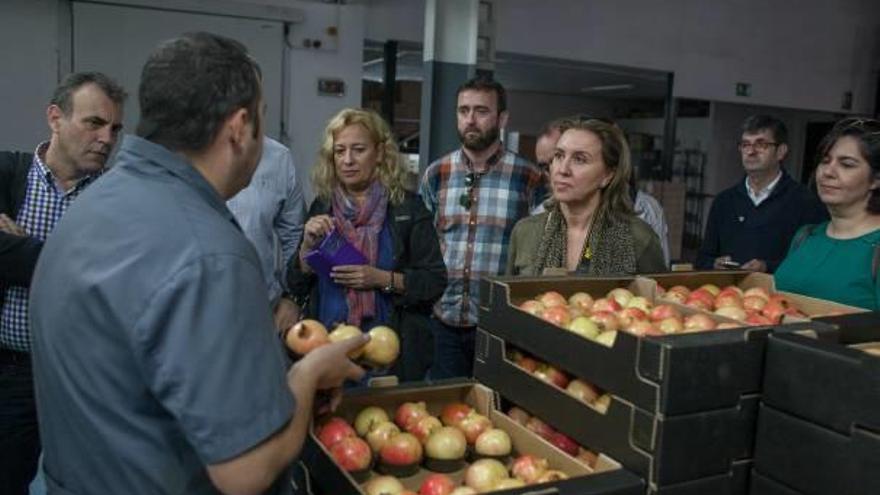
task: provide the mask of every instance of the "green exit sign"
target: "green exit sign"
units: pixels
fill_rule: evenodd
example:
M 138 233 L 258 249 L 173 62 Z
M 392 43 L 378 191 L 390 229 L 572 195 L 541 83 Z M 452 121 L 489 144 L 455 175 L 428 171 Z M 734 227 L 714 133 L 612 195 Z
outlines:
M 747 97 L 751 96 L 751 83 L 737 82 L 736 85 L 736 96 Z

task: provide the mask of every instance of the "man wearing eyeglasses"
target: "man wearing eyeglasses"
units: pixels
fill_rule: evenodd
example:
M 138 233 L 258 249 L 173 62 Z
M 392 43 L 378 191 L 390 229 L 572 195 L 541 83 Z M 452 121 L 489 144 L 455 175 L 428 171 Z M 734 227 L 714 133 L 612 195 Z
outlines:
M 821 222 L 828 218 L 827 211 L 809 189 L 792 179 L 781 165 L 788 152 L 787 130 L 783 122 L 773 116 L 755 115 L 746 119 L 742 127 L 742 136 L 738 145 L 745 174 L 744 180 L 719 194 L 712 204 L 702 245 L 699 252 L 696 265 L 701 269 L 743 269 L 752 271 L 773 273 L 785 255 L 792 237 L 801 225 Z
M 507 123 L 506 97 L 504 87 L 495 81 L 478 77 L 467 82 L 457 90 L 457 129 L 462 146 L 431 164 L 422 178 L 420 193 L 434 219 L 448 273 L 448 287 L 435 307 L 432 328 L 435 351 L 428 378 L 437 379 L 472 375 L 480 277 L 502 273 L 505 269 L 510 235 L 515 223 L 530 212 L 546 195 L 544 176 L 538 168 L 523 158 L 503 148 L 500 138 L 500 130 Z

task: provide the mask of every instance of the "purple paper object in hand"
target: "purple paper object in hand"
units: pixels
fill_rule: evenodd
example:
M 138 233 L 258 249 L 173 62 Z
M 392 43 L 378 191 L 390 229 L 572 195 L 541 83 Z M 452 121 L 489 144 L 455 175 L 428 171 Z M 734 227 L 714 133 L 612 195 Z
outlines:
M 359 265 L 366 264 L 367 260 L 365 256 L 341 234 L 338 230 L 335 229 L 328 233 L 315 249 L 311 250 L 306 254 L 305 259 L 311 268 L 316 272 L 324 276 L 328 276 L 332 268 L 339 265 Z

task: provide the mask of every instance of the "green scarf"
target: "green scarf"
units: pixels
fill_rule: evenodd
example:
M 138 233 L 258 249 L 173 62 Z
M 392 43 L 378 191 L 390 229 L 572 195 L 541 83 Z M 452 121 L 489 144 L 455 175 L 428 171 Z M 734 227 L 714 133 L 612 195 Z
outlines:
M 586 239 L 581 260 L 575 273 L 596 276 L 612 276 L 634 274 L 637 269 L 637 263 L 632 232 L 628 220 L 609 214 L 603 204 L 598 211 Z M 544 203 L 548 213 L 541 240 L 534 255 L 532 265 L 535 272 L 530 275 L 541 275 L 545 269 L 565 267 L 567 258 L 567 225 L 558 203 L 554 201 Z

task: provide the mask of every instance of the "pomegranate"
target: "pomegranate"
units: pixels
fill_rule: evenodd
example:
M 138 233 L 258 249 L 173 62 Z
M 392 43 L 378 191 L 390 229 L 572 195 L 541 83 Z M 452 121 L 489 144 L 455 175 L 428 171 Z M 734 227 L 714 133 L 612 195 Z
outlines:
M 485 458 L 476 461 L 469 466 L 465 472 L 464 479 L 466 485 L 480 492 L 490 491 L 497 482 L 508 477 L 507 469 L 502 463 L 494 459 L 489 458 Z
M 594 300 L 588 293 L 584 292 L 576 292 L 568 297 L 568 302 L 570 306 L 575 306 L 579 308 L 583 311 L 588 312 L 591 310 Z
M 461 421 L 470 414 L 471 414 L 473 410 L 470 405 L 458 402 L 446 404 L 442 409 L 440 417 L 444 425 L 449 426 L 458 426 Z
M 566 306 L 567 301 L 559 292 L 553 291 L 549 291 L 542 294 L 538 297 L 538 301 L 542 303 L 546 308 L 557 306 Z
M 425 453 L 429 458 L 441 460 L 455 460 L 462 459 L 465 455 L 467 443 L 464 435 L 458 428 L 452 427 L 441 427 L 430 434 L 425 444 Z
M 543 312 L 545 308 L 544 304 L 536 300 L 528 300 L 520 304 L 519 308 L 526 312 L 536 316 L 540 317 Z
M 468 444 L 474 444 L 479 435 L 488 429 L 492 427 L 491 421 L 485 416 L 476 413 L 472 413 L 463 419 L 459 424 L 459 428 L 464 434 Z
M 379 454 L 383 463 L 394 466 L 407 466 L 417 464 L 421 461 L 423 453 L 422 446 L 416 437 L 408 433 L 398 433 L 390 438 L 381 448 Z
M 319 426 L 318 433 L 318 439 L 324 446 L 328 448 L 343 438 L 356 436 L 356 432 L 344 419 L 337 417 L 331 417 L 326 420 Z
M 412 434 L 418 438 L 420 442 L 424 443 L 432 432 L 442 427 L 442 425 L 439 419 L 433 416 L 426 416 L 421 418 L 412 425 L 408 432 Z
M 576 456 L 579 452 L 579 445 L 571 438 L 557 431 L 553 435 L 550 440 L 556 447 L 572 456 Z
M 359 436 L 363 437 L 377 424 L 389 421 L 389 416 L 383 409 L 375 406 L 369 406 L 360 411 L 356 417 L 354 426 Z
M 503 430 L 495 428 L 490 428 L 478 436 L 475 442 L 475 450 L 478 455 L 498 457 L 510 455 L 512 449 L 511 440 L 508 434 Z
M 401 495 L 405 492 L 405 488 L 398 479 L 392 476 L 378 476 L 369 480 L 364 486 L 365 495 Z
M 565 390 L 569 382 L 569 377 L 563 372 L 551 365 L 548 364 L 537 367 L 539 368 L 532 374 L 541 380 L 554 385 Z
M 568 475 L 562 471 L 556 470 L 549 470 L 545 472 L 538 478 L 537 483 L 542 483 L 558 481 L 568 479 Z
M 546 459 L 537 457 L 530 454 L 524 454 L 515 459 L 511 465 L 511 474 L 515 477 L 521 480 L 527 484 L 534 484 L 542 474 L 547 471 L 549 462 Z
M 419 491 L 419 495 L 449 495 L 455 488 L 456 484 L 448 475 L 437 473 L 432 473 L 425 478 L 420 487 Z
M 615 288 L 609 292 L 606 296 L 606 298 L 615 300 L 621 308 L 625 308 L 629 302 L 634 296 L 632 292 L 625 288 Z
M 414 423 L 421 418 L 429 415 L 426 408 L 426 403 L 422 401 L 423 402 L 406 402 L 399 406 L 396 412 L 394 421 L 400 428 L 405 430 L 408 429 L 410 423 Z
M 309 319 L 305 319 L 292 326 L 287 332 L 285 338 L 286 345 L 290 350 L 299 355 L 304 355 L 314 349 L 330 342 L 326 328 L 320 321 Z
M 363 470 L 369 468 L 372 457 L 371 450 L 368 444 L 360 438 L 354 436 L 343 438 L 331 446 L 330 452 L 335 462 L 348 472 L 354 472 Z
M 525 426 L 527 421 L 531 416 L 524 410 L 518 407 L 513 406 L 508 410 L 507 415 L 516 422 L 521 425 Z
M 399 355 L 400 349 L 400 343 L 397 334 L 390 328 L 386 326 L 377 326 L 369 330 L 370 340 L 364 347 L 363 353 L 365 360 L 376 366 L 385 367 L 393 363 Z
M 372 428 L 366 435 L 366 439 L 371 448 L 374 453 L 378 453 L 381 448 L 391 437 L 400 432 L 400 429 L 393 423 L 389 421 L 375 424 Z
M 343 324 L 336 327 L 329 335 L 329 340 L 332 342 L 337 342 L 360 336 L 362 332 L 357 326 Z M 362 355 L 364 348 L 361 347 L 348 353 L 349 358 L 356 359 Z
M 580 379 L 575 379 L 570 382 L 566 388 L 566 389 L 571 395 L 584 402 L 588 403 L 592 403 L 601 393 L 599 389 L 593 385 Z
M 538 418 L 533 416 L 527 422 L 525 426 L 528 429 L 539 436 L 545 439 L 550 440 L 555 430 L 551 427 Z

